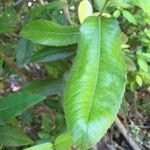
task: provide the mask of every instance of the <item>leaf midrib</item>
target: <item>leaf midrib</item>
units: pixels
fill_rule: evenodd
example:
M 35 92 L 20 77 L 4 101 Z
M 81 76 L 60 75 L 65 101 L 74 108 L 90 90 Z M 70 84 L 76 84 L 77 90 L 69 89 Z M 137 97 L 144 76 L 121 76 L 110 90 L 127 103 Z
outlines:
M 79 32 L 66 32 L 60 33 L 62 32 L 57 32 L 43 31 L 39 31 L 35 30 L 37 31 L 33 30 L 26 30 L 26 31 L 22 31 L 22 34 L 26 34 L 27 31 L 30 32 L 30 34 L 33 33 L 39 34 L 43 33 L 48 34 L 46 33 L 56 35 L 61 35 L 66 36 L 66 34 L 69 35 L 79 35 Z M 50 37 L 49 36 L 49 38 L 50 38 Z
M 99 75 L 100 59 L 100 56 L 101 46 L 100 46 L 102 42 L 101 41 L 101 38 L 99 38 L 103 36 L 99 35 L 102 33 L 100 32 L 101 26 L 101 21 L 99 17 L 98 20 L 98 41 L 100 41 L 100 42 L 97 43 L 99 43 L 98 46 L 99 53 L 98 54 L 98 59 L 99 57 L 98 62 L 97 73 L 95 81 L 93 93 L 92 98 L 90 105 L 88 116 L 87 121 L 87 126 L 86 133 L 84 137 L 84 144 L 85 146 L 86 142 L 89 126 L 89 122 L 91 113 L 92 106 L 94 102 L 94 97 L 97 85 L 97 82 Z

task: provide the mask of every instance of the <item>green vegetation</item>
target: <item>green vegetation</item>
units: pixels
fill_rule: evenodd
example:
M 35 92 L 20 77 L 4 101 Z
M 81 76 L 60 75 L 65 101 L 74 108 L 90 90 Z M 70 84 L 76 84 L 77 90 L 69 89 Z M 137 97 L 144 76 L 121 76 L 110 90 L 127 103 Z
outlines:
M 54 0 L 35 0 L 31 1 L 15 0 L 0 0 L 0 150 L 69 150 L 73 149 L 80 150 L 88 150 L 94 147 L 104 149 L 103 145 L 97 143 L 101 140 L 108 149 L 110 144 L 113 149 L 121 149 L 146 150 L 150 148 L 150 135 L 148 131 L 150 127 L 149 119 L 150 113 L 150 27 L 150 0 L 84 0 L 80 1 Z

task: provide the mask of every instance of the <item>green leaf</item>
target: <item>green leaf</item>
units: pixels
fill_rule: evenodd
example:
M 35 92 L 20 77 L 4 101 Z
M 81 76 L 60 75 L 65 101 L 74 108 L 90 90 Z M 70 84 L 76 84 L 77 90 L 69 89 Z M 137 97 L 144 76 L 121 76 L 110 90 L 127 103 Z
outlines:
M 93 12 L 93 9 L 91 3 L 87 0 L 82 0 L 79 5 L 78 10 L 78 14 L 80 22 L 81 23 L 89 16 L 91 16 Z
M 1 33 L 5 33 L 14 32 L 16 29 L 16 22 L 18 21 L 18 17 L 13 5 L 7 5 L 9 4 L 5 5 L 0 1 L 1 10 L 0 13 L 0 35 Z
M 13 32 L 15 29 L 13 26 L 7 23 L 0 20 L 0 35 L 2 33 L 6 33 Z
M 52 47 L 44 49 L 43 49 L 39 51 L 35 54 L 32 56 L 31 61 L 34 62 L 49 62 L 54 61 L 61 60 L 73 55 L 75 52 L 75 51 L 74 47 Z
M 64 107 L 67 125 L 75 143 L 77 143 L 81 149 L 87 149 L 91 147 L 102 138 L 115 119 L 119 110 L 125 88 L 126 76 L 126 71 L 121 50 L 121 45 L 120 30 L 118 24 L 118 22 L 113 19 L 109 18 L 101 18 L 92 16 L 88 18 L 81 26 L 80 31 L 80 40 L 77 54 L 67 85 L 65 93 L 65 98 Z
M 9 126 L 0 126 L 0 144 L 7 146 L 20 146 L 32 144 L 34 142 L 31 139 L 18 128 L 13 127 Z
M 19 92 L 17 93 L 11 94 L 6 97 L 3 97 L 0 101 L 0 119 L 2 120 L 6 120 L 21 114 L 24 111 L 30 107 L 36 104 L 44 99 L 46 97 L 36 94 L 35 94 L 28 92 Z
M 41 19 L 39 20 L 38 20 L 30 22 L 23 27 L 21 34 L 24 37 L 36 43 L 44 45 L 55 46 L 64 46 L 72 44 L 77 43 L 79 38 L 78 27 L 65 26 L 59 25 L 53 22 L 47 20 Z
M 124 58 L 126 65 L 128 73 L 129 71 L 133 71 L 132 72 L 137 70 L 136 67 L 136 66 L 134 62 L 131 58 L 126 55 L 124 55 Z
M 46 143 L 45 143 L 37 145 L 24 149 L 25 150 L 53 150 L 52 145 L 52 144 L 48 142 Z
M 61 25 L 69 25 L 70 24 L 66 17 L 67 16 L 63 13 L 60 13 L 60 10 L 54 10 L 56 11 L 52 11 L 52 13 L 50 15 L 52 21 Z
M 23 88 L 23 92 L 24 91 L 35 93 L 39 93 L 40 95 L 49 96 L 57 94 L 59 94 L 63 91 L 64 87 L 64 81 L 60 79 L 41 79 L 43 80 L 38 80 L 27 83 Z
M 130 3 L 134 5 L 136 5 L 143 9 L 145 13 L 147 13 L 150 17 L 150 0 L 129 0 L 129 4 Z
M 150 62 L 150 53 L 146 53 L 138 52 L 140 53 L 137 52 L 138 57 L 148 62 Z
M 138 61 L 137 61 L 140 68 L 141 69 L 146 72 L 148 72 L 148 65 L 146 61 L 140 58 L 139 57 Z
M 135 15 L 132 15 L 129 11 L 125 10 L 122 10 L 122 13 L 123 15 L 128 21 L 129 22 L 135 25 L 137 25 L 137 22 L 134 16 Z
M 150 73 L 147 73 L 142 71 L 138 74 L 142 77 L 142 81 L 143 81 L 145 85 L 150 86 Z
M 70 67 L 70 65 L 67 60 L 61 60 L 63 61 L 58 61 L 46 63 L 45 66 L 44 66 L 50 76 L 54 78 L 58 78 L 59 77 L 63 75 L 61 74 L 64 74 Z
M 113 12 L 113 17 L 118 18 L 120 15 L 120 11 L 119 10 L 115 10 L 114 14 Z
M 41 5 L 31 9 L 31 11 L 29 11 L 29 13 L 27 17 L 29 18 L 27 19 L 32 19 L 37 18 L 41 16 L 45 13 L 49 11 L 50 10 L 59 10 L 63 8 L 64 8 L 65 4 L 64 2 L 60 1 L 56 1 L 43 5 Z
M 64 133 L 60 135 L 56 138 L 54 142 L 54 146 L 55 150 L 66 150 L 70 148 L 73 144 L 72 138 L 71 138 L 70 134 L 66 132 L 67 133 Z
M 28 63 L 29 63 L 29 61 L 31 57 L 33 50 L 34 45 L 33 44 L 32 42 L 26 39 L 22 38 L 21 38 L 18 43 L 15 50 L 17 64 L 20 66 L 22 66 Z
M 109 9 L 118 8 L 116 7 L 120 8 L 124 8 L 128 6 L 129 5 L 125 2 L 128 0 L 109 0 L 108 5 L 107 3 L 106 11 L 108 7 L 108 11 Z M 106 0 L 94 0 L 94 3 L 97 9 L 100 10 L 101 10 L 104 5 L 104 4 Z
M 137 75 L 136 76 L 136 80 L 137 84 L 141 87 L 142 85 L 142 81 L 143 83 L 141 76 Z
M 101 10 L 105 2 L 105 0 L 94 0 L 94 3 L 97 9 L 100 10 Z

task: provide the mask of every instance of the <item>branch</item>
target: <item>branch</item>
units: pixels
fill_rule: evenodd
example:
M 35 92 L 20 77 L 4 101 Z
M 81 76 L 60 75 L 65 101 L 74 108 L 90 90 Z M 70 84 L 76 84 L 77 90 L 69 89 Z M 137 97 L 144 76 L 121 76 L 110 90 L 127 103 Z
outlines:
M 66 17 L 70 24 L 72 24 L 71 18 L 68 6 L 68 4 L 67 0 L 60 0 L 66 4 L 66 5 L 63 10 Z
M 38 0 L 39 4 L 44 5 L 45 5 L 45 2 L 42 0 Z
M 129 143 L 133 150 L 141 150 L 132 137 L 128 135 L 128 132 L 124 126 L 121 122 L 119 118 L 117 118 L 115 122 L 115 123 L 119 130 L 127 141 Z
M 107 4 L 109 1 L 110 0 L 105 0 L 105 2 L 99 14 L 99 16 L 102 16 L 102 14 L 107 5 Z

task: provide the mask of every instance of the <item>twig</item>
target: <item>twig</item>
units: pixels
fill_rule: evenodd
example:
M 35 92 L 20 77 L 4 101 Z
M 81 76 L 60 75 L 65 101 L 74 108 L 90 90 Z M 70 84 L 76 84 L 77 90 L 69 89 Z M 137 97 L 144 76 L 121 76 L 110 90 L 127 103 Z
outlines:
M 7 65 L 14 69 L 16 73 L 20 75 L 25 81 L 27 80 L 27 76 L 24 74 L 22 70 L 18 68 L 15 62 L 9 58 L 0 50 L 0 56 L 4 61 Z
M 70 24 L 72 24 L 71 18 L 68 6 L 68 4 L 67 0 L 60 0 L 66 4 L 66 5 L 63 10 L 66 17 Z
M 19 0 L 13 5 L 15 6 L 20 5 L 18 4 L 22 3 L 23 0 Z
M 42 0 L 38 0 L 39 4 L 44 5 L 45 5 L 45 2 Z
M 110 0 L 105 0 L 105 2 L 99 14 L 99 16 L 101 16 L 104 10 L 107 5 L 107 4 L 109 1 Z
M 115 122 L 115 123 L 119 130 L 127 141 L 130 145 L 133 150 L 140 150 L 140 148 L 139 147 L 131 136 L 129 136 L 127 131 L 123 124 L 121 122 L 119 118 L 117 118 Z

